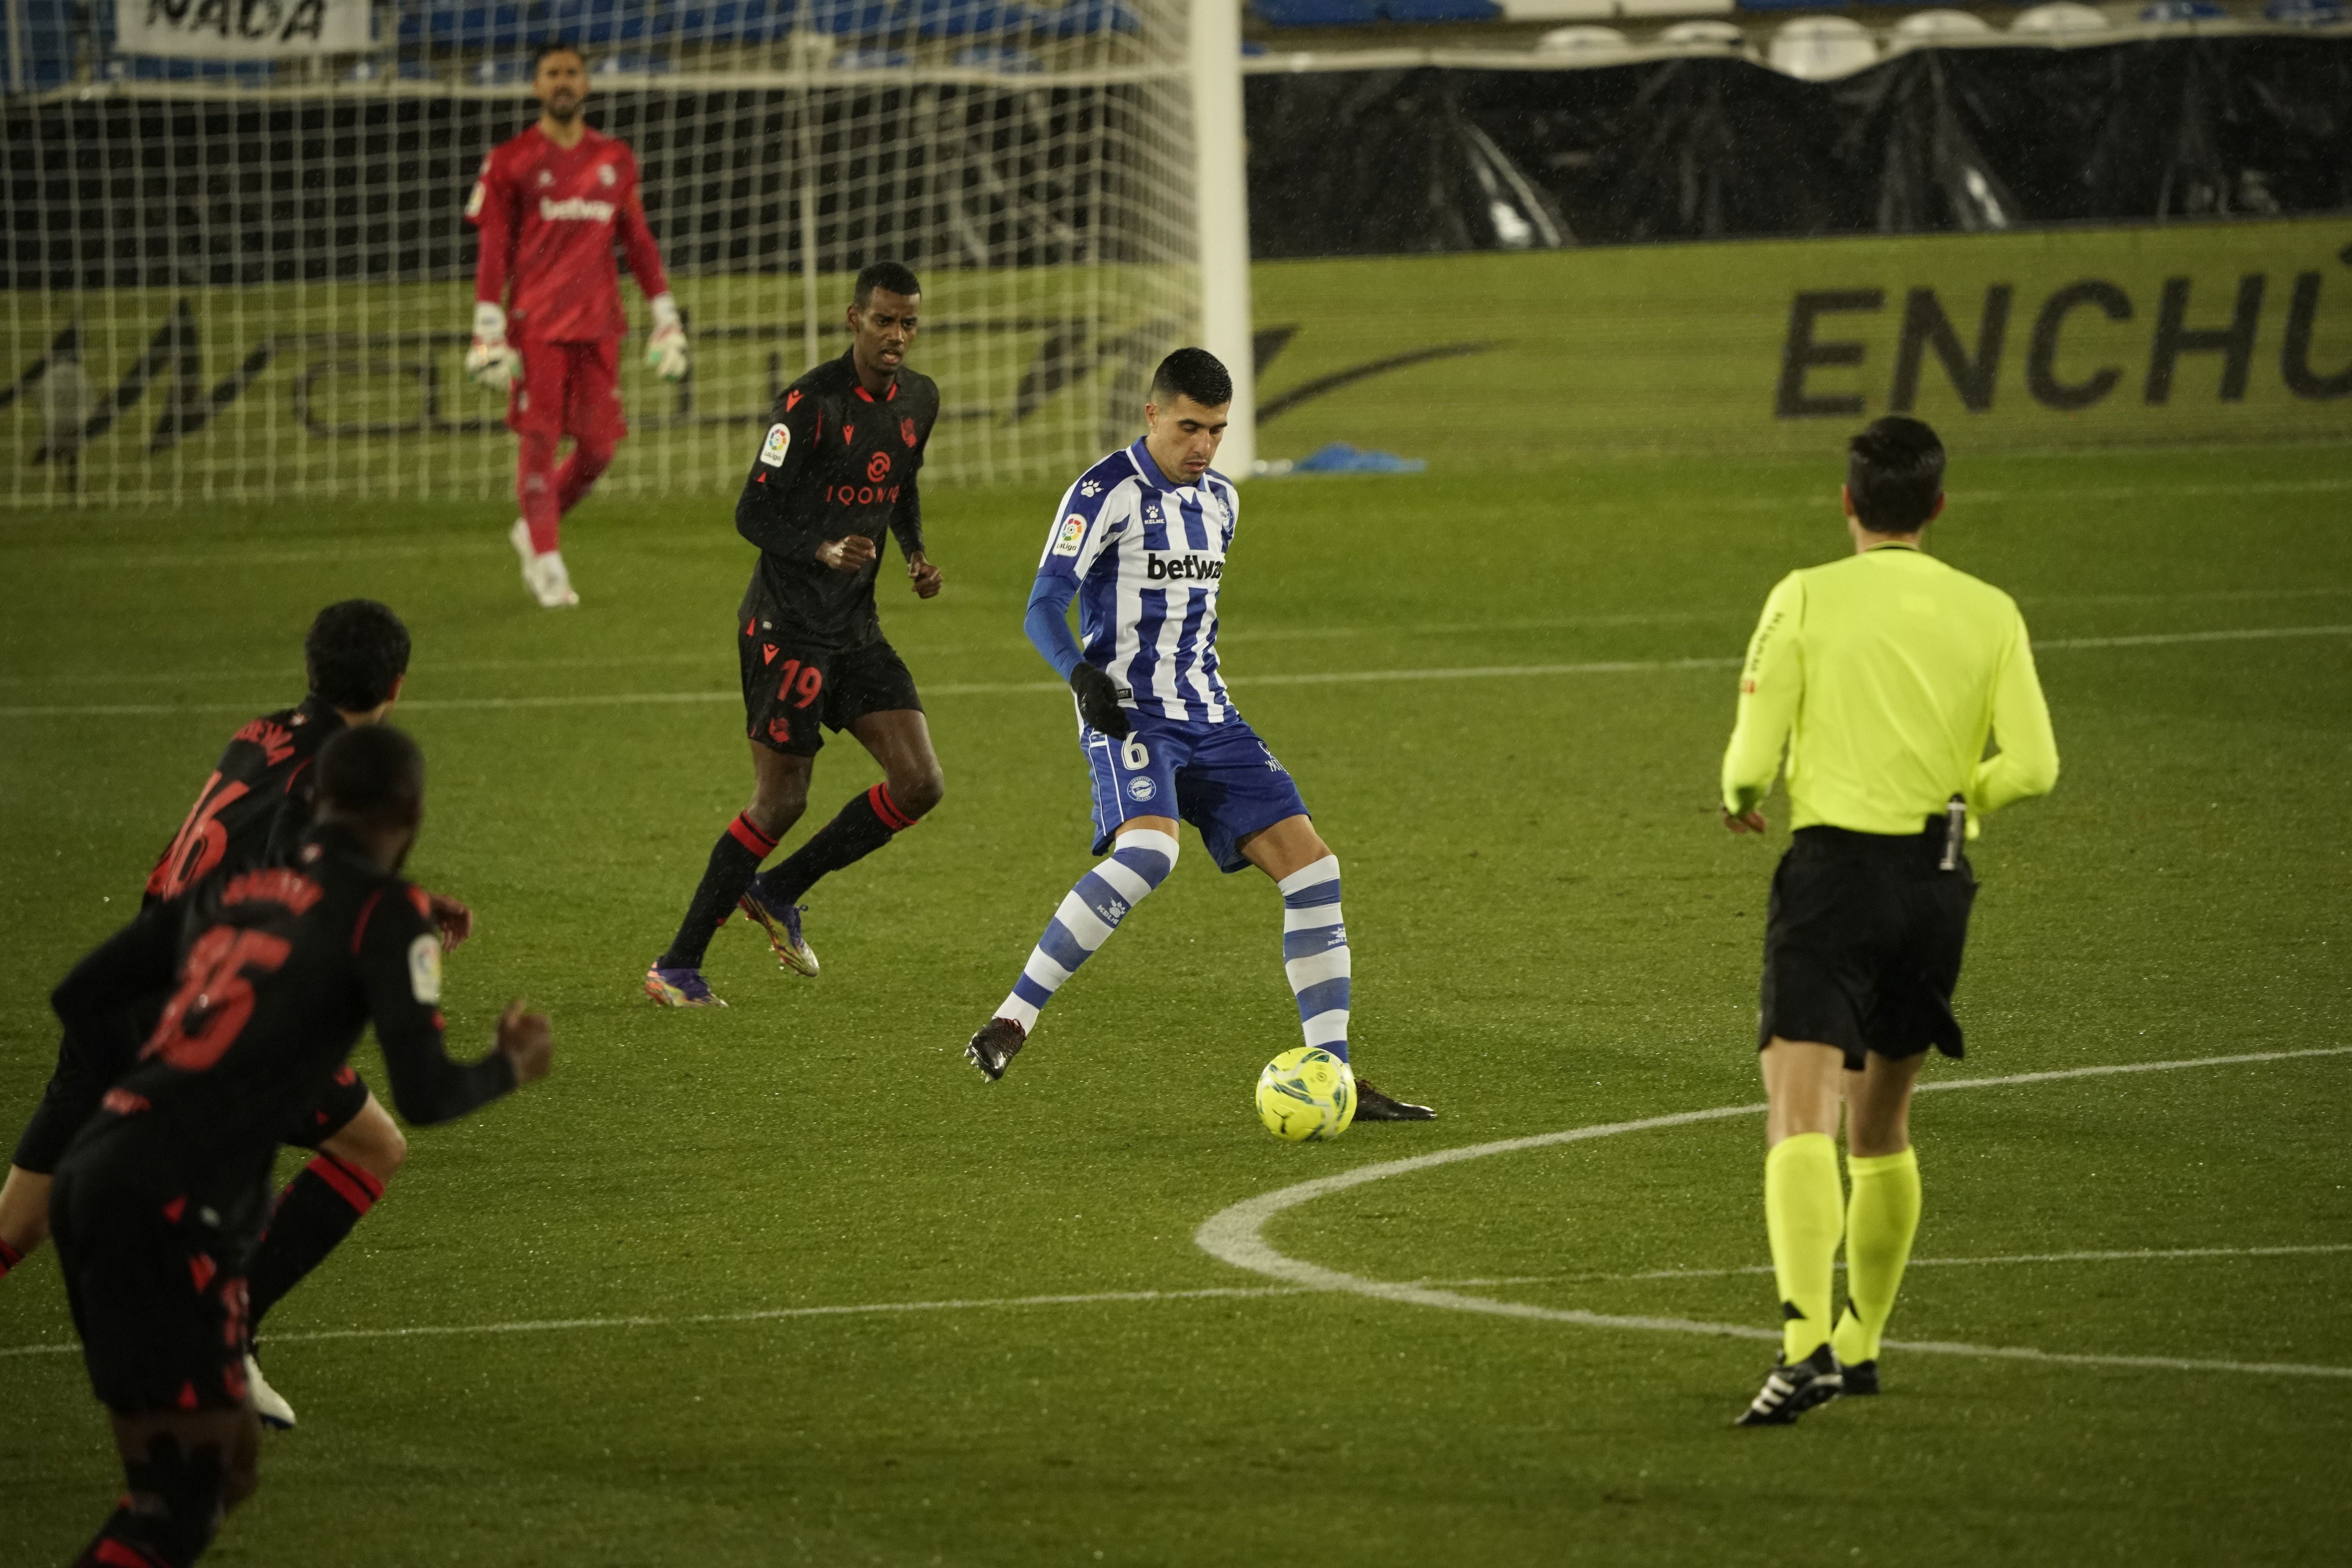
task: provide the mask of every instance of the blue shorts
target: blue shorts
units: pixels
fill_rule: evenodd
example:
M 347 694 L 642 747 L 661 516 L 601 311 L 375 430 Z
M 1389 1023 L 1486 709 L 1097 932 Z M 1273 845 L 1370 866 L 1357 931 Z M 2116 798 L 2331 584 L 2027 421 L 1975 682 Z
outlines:
M 1193 824 L 1221 870 L 1234 873 L 1250 864 L 1238 848 L 1239 840 L 1307 810 L 1292 779 L 1253 729 L 1237 716 L 1221 724 L 1178 721 L 1130 712 L 1130 736 L 1121 742 L 1080 722 L 1080 738 L 1091 773 L 1096 854 L 1108 851 L 1121 824 L 1136 816 L 1172 816 Z

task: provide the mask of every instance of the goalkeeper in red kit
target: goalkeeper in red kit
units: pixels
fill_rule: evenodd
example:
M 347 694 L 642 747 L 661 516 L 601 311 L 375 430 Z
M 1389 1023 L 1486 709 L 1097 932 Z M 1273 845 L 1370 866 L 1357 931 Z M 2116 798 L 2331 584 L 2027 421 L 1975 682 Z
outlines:
M 584 57 L 570 44 L 551 43 L 536 54 L 532 91 L 543 109 L 538 123 L 485 155 L 466 214 L 480 232 L 473 338 L 465 366 L 478 384 L 509 394 L 508 425 L 519 437 L 518 495 L 521 511 L 510 532 L 526 586 L 543 608 L 577 605 L 559 548 L 560 519 L 588 493 L 627 430 L 617 385 L 621 342 L 626 332 L 614 251 L 617 238 L 655 319 L 646 360 L 666 381 L 680 381 L 688 372 L 687 342 L 642 205 L 635 159 L 627 145 L 588 126 L 582 116 L 589 86 Z M 559 466 L 556 447 L 566 435 L 574 442 L 570 456 Z

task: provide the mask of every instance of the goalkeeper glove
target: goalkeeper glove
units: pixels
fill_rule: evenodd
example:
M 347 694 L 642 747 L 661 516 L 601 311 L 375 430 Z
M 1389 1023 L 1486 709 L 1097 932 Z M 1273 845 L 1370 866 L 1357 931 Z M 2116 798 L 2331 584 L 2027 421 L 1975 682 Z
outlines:
M 474 336 L 465 359 L 465 373 L 481 386 L 504 394 L 523 380 L 520 356 L 506 341 L 506 314 L 499 304 L 478 300 L 475 306 Z
M 1083 660 L 1071 670 L 1068 682 L 1076 696 L 1081 718 L 1090 727 L 1117 740 L 1129 736 L 1130 725 L 1118 700 L 1118 689 L 1110 675 Z
M 674 383 L 683 380 L 688 372 L 688 350 L 678 309 L 667 292 L 650 300 L 655 326 L 646 344 L 646 363 L 656 371 L 664 381 Z

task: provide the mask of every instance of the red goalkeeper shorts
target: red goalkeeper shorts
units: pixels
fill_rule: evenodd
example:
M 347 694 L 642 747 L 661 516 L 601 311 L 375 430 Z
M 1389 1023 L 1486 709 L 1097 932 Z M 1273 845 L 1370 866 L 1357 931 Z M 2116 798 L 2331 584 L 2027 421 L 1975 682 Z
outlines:
M 522 359 L 522 381 L 510 393 L 508 423 L 512 431 L 557 438 L 564 436 L 610 447 L 628 433 L 619 390 L 619 338 L 585 342 L 519 342 L 514 344 Z

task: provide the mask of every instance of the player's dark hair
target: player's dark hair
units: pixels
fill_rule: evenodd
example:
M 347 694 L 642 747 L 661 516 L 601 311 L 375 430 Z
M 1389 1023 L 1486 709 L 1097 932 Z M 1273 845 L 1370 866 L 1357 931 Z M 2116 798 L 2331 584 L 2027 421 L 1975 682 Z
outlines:
M 1229 405 L 1234 396 L 1232 377 L 1222 362 L 1203 348 L 1187 346 L 1170 354 L 1157 367 L 1150 384 L 1150 397 L 1155 405 L 1165 406 L 1177 395 L 1186 396 L 1205 408 Z
M 320 809 L 341 817 L 374 824 L 404 825 L 415 821 L 421 813 L 425 786 L 425 762 L 420 749 L 405 732 L 389 725 L 373 724 L 346 729 L 331 738 L 318 754 L 316 793 Z
M 1888 416 L 1876 420 L 1853 437 L 1849 447 L 1847 486 L 1854 513 L 1864 527 L 1874 532 L 1895 534 L 1915 532 L 1933 518 L 1942 494 L 1947 453 L 1934 430 L 1922 421 L 1901 416 Z
M 886 260 L 869 264 L 858 272 L 854 288 L 854 302 L 860 309 L 866 307 L 876 289 L 904 297 L 914 297 L 920 293 L 920 282 L 910 269 L 899 262 Z
M 310 692 L 338 710 L 355 712 L 372 710 L 391 697 L 395 683 L 407 669 L 411 650 L 410 633 L 396 615 L 381 602 L 355 598 L 326 606 L 313 621 L 305 641 L 305 659 Z
M 564 38 L 558 37 L 545 41 L 536 47 L 531 58 L 531 74 L 534 79 L 541 62 L 549 56 L 559 53 L 571 53 L 580 59 L 584 68 L 588 63 L 584 50 L 580 47 Z

